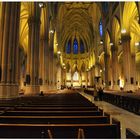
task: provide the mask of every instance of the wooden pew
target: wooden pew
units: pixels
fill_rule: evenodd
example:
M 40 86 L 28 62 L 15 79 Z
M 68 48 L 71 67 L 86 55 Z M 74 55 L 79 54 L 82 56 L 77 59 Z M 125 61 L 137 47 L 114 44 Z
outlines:
M 67 138 L 65 139 L 72 138 L 70 139 L 79 137 L 78 136 L 78 132 L 79 128 L 82 129 L 83 129 L 83 131 L 85 138 L 112 138 L 112 139 L 116 138 L 120 138 L 117 131 L 118 127 L 116 124 L 0 124 L 0 138 L 42 138 L 42 133 L 44 138 L 49 138 L 48 135 L 48 130 L 51 132 L 52 138 Z
M 110 121 L 107 116 L 0 116 L 0 123 L 10 124 L 11 123 L 20 124 L 20 123 L 37 124 L 71 124 L 69 123 L 74 124 L 83 124 L 81 123 L 90 124 L 105 124 L 110 123 Z
M 80 111 L 86 111 L 90 110 L 90 111 L 94 110 L 98 110 L 98 107 L 97 106 L 93 107 L 73 107 L 75 106 L 71 107 L 32 107 L 28 106 L 24 107 L 20 107 L 16 106 L 18 107 L 13 108 L 13 110 L 18 111 L 60 111 L 58 110 L 65 111 L 77 111 L 75 110 Z
M 112 124 L 116 124 L 118 126 L 117 131 L 117 132 L 120 138 L 121 136 L 120 123 L 120 121 L 115 118 L 112 118 Z
M 78 93 L 74 93 L 72 94 L 48 94 L 42 97 L 38 96 L 19 97 L 14 99 L 4 101 L 0 102 L 0 106 L 21 106 L 19 105 L 24 106 L 30 106 L 28 105 L 35 106 L 55 106 L 53 107 L 62 106 L 92 106 L 94 105 L 90 102 L 88 100 Z
M 110 103 L 118 106 L 129 111 L 137 114 L 140 115 L 140 104 L 139 106 L 140 102 L 140 96 L 139 94 L 127 93 L 109 93 L 105 92 L 103 98 L 104 100 Z
M 102 112 L 98 111 L 94 111 L 95 110 L 91 111 L 6 111 L 0 115 L 7 116 L 75 116 L 73 115 L 78 116 L 98 116 L 103 115 Z
M 140 135 L 139 135 L 131 129 L 130 128 L 126 128 L 126 138 L 129 139 L 140 139 Z
M 77 93 L 74 94 L 57 94 L 49 95 L 41 97 L 24 97 L 17 99 L 17 102 L 21 103 L 19 102 L 21 102 L 26 105 L 62 105 L 69 106 L 73 105 L 78 106 L 90 106 L 94 105 L 81 95 Z
M 85 89 L 84 91 L 85 93 L 93 96 L 94 94 L 94 89 L 90 90 L 92 89 Z
M 104 111 L 104 116 L 108 116 L 107 117 L 110 122 L 110 120 L 111 117 L 109 113 L 105 112 Z

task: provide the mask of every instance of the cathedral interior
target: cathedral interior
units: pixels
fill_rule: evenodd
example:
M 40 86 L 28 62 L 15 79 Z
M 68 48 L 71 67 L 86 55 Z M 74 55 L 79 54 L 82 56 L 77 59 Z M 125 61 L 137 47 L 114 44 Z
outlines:
M 86 2 L 46 2 L 22 2 L 0 2 L 0 132 L 0 138 L 75 138 L 71 137 L 74 132 L 70 130 L 72 125 L 78 132 L 78 138 L 140 138 L 140 117 L 139 119 L 140 111 L 140 3 L 135 1 L 131 2 L 96 2 L 92 1 Z M 103 122 L 103 118 L 113 116 L 115 114 L 112 109 L 117 110 L 115 119 L 112 119 L 112 124 L 107 124 L 101 127 L 98 123 L 95 128 L 95 116 L 99 115 L 102 116 L 100 123 Z M 123 132 L 118 132 L 122 130 L 120 123 L 121 122 L 122 126 L 129 127 L 133 130 L 127 129 L 125 137 Z M 124 123 L 119 115 L 120 115 L 127 118 L 128 123 L 130 119 L 134 124 Z M 47 124 L 45 122 L 45 116 L 57 116 L 56 120 L 48 117 Z M 95 130 L 97 136 L 91 135 L 90 130 Z M 127 117 L 125 111 L 133 113 L 133 121 L 131 114 Z M 67 135 L 62 136 L 61 132 L 65 130 Z M 109 103 L 108 113 L 104 112 Z M 78 122 L 76 124 L 69 124 L 74 120 Z M 99 134 L 99 130 L 103 132 L 103 137 Z M 99 99 L 96 99 L 97 93 L 99 93 Z M 93 113 L 93 108 L 99 111 Z M 134 129 L 138 134 L 132 133 Z M 25 130 L 31 128 L 29 132 Z M 92 107 L 91 112 L 88 109 Z M 84 124 L 80 123 L 85 120 Z M 61 101 L 62 97 L 65 101 Z M 62 121 L 65 117 L 66 121 Z M 56 125 L 48 125 L 52 123 Z M 96 114 L 93 119 L 93 114 Z M 53 93 L 55 97 L 53 100 Z M 110 107 L 115 106 L 114 109 Z M 96 117 L 96 124 L 98 117 Z M 6 133 L 8 131 L 9 137 Z M 119 121 L 114 120 L 117 118 Z M 91 122 L 86 121 L 89 119 Z M 46 126 L 47 130 L 44 130 Z M 63 124 L 64 122 L 68 125 Z

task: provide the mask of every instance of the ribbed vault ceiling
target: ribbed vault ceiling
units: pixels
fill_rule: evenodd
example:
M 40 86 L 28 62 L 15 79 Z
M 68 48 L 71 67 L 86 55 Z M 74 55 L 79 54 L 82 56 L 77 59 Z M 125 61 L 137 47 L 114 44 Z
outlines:
M 59 38 L 59 44 L 60 42 L 61 46 L 65 46 L 65 44 L 71 37 L 72 39 L 75 37 L 83 40 L 84 43 L 87 48 L 88 46 L 88 51 L 91 46 L 93 42 L 94 36 L 94 30 L 95 30 L 93 25 L 96 24 L 97 21 L 93 22 L 93 11 L 91 14 L 91 8 L 96 9 L 97 5 L 93 3 L 87 2 L 68 2 L 66 3 L 62 3 L 59 7 L 57 19 L 57 29 L 60 34 L 58 38 Z M 100 12 L 98 13 L 99 17 L 100 17 Z M 93 6 L 94 4 L 94 8 Z M 96 18 L 95 20 L 97 20 Z

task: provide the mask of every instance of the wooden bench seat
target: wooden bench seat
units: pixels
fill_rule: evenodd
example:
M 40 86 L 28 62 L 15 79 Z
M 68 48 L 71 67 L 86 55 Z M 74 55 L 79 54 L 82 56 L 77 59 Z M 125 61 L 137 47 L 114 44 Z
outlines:
M 6 105 L 13 106 L 29 106 L 27 105 L 36 106 L 56 106 L 54 107 L 61 106 L 92 106 L 94 105 L 90 102 L 88 100 L 78 93 L 73 93 L 71 94 L 47 94 L 44 96 L 28 96 L 20 97 L 9 100 L 7 100 L 0 102 L 0 106 L 8 106 Z
M 65 111 L 77 111 L 75 110 L 80 111 L 85 111 L 88 110 L 86 111 L 90 110 L 90 111 L 94 110 L 98 110 L 98 107 L 97 106 L 93 107 L 73 107 L 75 106 L 69 107 L 33 107 L 27 106 L 29 107 L 15 107 L 14 110 L 19 111 L 34 111 L 32 110 L 39 111 L 60 111 L 58 110 Z
M 140 95 L 136 94 L 128 93 L 111 93 L 105 92 L 103 96 L 103 99 L 108 102 L 115 105 L 120 107 L 129 111 L 137 114 L 140 115 L 140 104 L 139 106 L 140 102 Z
M 71 124 L 69 123 L 74 124 L 78 124 L 82 123 L 91 124 L 101 124 L 110 123 L 110 121 L 108 117 L 106 116 L 0 116 L 0 123 L 6 123 L 8 124 L 13 123 L 18 124 L 22 123 L 37 124 Z
M 139 135 L 131 129 L 130 128 L 126 128 L 126 138 L 129 139 L 140 139 L 140 135 Z
M 75 116 L 73 115 L 78 116 L 96 116 L 103 115 L 102 112 L 98 111 L 6 111 L 4 112 L 0 115 L 7 116 Z
M 94 89 L 90 90 L 91 89 L 85 89 L 84 91 L 85 93 L 93 96 L 94 94 Z
M 26 105 L 57 105 L 55 106 L 60 105 L 69 106 L 73 105 L 78 106 L 92 106 L 92 103 L 88 101 L 88 100 L 78 93 L 75 93 L 71 94 L 49 94 L 45 96 L 42 97 L 38 96 L 24 97 L 18 98 L 12 101 L 18 103 L 20 103 L 18 104 L 22 103 Z
M 116 124 L 0 124 L 0 138 L 43 138 L 49 138 L 48 134 L 48 130 L 51 132 L 52 138 L 77 138 L 78 136 L 78 130 L 81 129 L 82 129 L 84 134 L 84 138 L 112 138 L 112 139 L 116 138 L 120 138 L 118 135 L 117 131 L 118 127 Z

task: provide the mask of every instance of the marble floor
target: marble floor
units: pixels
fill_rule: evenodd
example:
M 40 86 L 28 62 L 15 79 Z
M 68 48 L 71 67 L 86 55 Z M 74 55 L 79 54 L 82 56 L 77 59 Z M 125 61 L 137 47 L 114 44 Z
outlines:
M 80 94 L 87 98 L 90 101 L 97 105 L 98 107 L 103 109 L 103 111 L 109 113 L 111 115 L 111 119 L 112 117 L 118 119 L 120 121 L 121 125 L 121 138 L 124 139 L 126 138 L 126 128 L 130 128 L 138 134 L 140 135 L 140 116 L 133 113 L 127 111 L 123 109 L 118 107 L 106 102 L 102 101 L 94 101 L 94 97 L 83 92 L 80 92 Z

